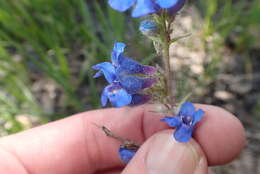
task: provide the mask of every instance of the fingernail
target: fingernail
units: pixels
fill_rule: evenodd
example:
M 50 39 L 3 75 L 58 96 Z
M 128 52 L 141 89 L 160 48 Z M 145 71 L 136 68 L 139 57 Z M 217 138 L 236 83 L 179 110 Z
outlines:
M 149 174 L 160 174 L 158 173 L 167 174 L 196 174 L 200 171 L 200 174 L 207 174 L 207 165 L 206 160 L 198 144 L 193 140 L 191 140 L 187 143 L 180 143 L 174 140 L 173 135 L 172 137 L 172 132 L 166 131 L 168 132 L 161 133 L 155 136 L 151 143 L 152 143 L 147 153 L 146 160 L 146 164 L 147 170 Z

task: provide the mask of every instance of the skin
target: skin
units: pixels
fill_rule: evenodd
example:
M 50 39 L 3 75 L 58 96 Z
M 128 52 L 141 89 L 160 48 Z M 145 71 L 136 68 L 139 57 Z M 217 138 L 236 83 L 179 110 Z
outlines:
M 167 129 L 169 129 L 165 123 L 158 121 L 164 116 L 150 112 L 156 105 L 145 105 L 133 108 L 127 107 L 116 109 L 108 109 L 96 110 L 77 114 L 73 116 L 32 129 L 16 134 L 4 137 L 0 139 L 0 154 L 3 158 L 0 158 L 0 173 L 39 174 L 71 174 L 69 173 L 79 174 L 106 173 L 104 174 L 120 173 L 125 166 L 118 158 L 118 150 L 120 143 L 116 140 L 105 136 L 104 133 L 94 124 L 103 125 L 110 129 L 115 134 L 129 139 L 141 144 L 147 139 L 155 133 Z M 201 146 L 207 158 L 209 165 L 217 165 L 224 164 L 233 160 L 241 151 L 245 143 L 245 136 L 243 127 L 238 119 L 228 112 L 218 107 L 206 105 L 196 105 L 197 108 L 203 109 L 206 113 L 201 122 L 198 124 L 194 134 L 194 138 Z

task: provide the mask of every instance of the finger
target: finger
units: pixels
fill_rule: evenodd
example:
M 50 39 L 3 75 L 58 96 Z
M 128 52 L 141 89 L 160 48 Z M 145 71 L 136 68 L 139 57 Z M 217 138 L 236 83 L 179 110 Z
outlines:
M 94 173 L 96 174 L 120 174 L 122 172 L 123 168 L 123 167 L 119 168 L 115 168 L 111 169 L 101 170 L 97 172 Z
M 196 142 L 192 140 L 187 143 L 179 143 L 174 140 L 172 135 L 172 131 L 166 130 L 168 131 L 162 131 L 154 135 L 145 142 L 138 151 L 134 157 L 126 167 L 122 173 L 125 174 L 139 173 L 140 174 L 156 174 L 160 173 L 167 174 L 173 174 L 171 173 L 178 174 L 207 174 L 208 169 L 207 162 L 206 158 L 202 150 Z
M 224 164 L 233 160 L 240 152 L 243 148 L 245 144 L 245 132 L 243 127 L 240 121 L 230 113 L 223 109 L 215 106 L 205 105 L 196 105 L 197 108 L 202 108 L 205 112 L 205 116 L 202 121 L 198 124 L 195 132 L 194 137 L 198 142 L 201 146 L 207 157 L 210 165 L 219 165 Z
M 104 136 L 103 132 L 96 128 L 92 123 L 104 125 L 111 129 L 115 133 L 141 143 L 155 132 L 166 128 L 165 124 L 158 121 L 163 117 L 149 112 L 152 106 L 140 106 L 142 107 L 130 108 L 112 109 L 100 110 L 83 113 L 55 122 L 18 134 L 3 138 L 0 142 L 0 144 L 13 154 L 19 157 L 20 161 L 33 173 L 38 173 L 44 171 L 51 174 L 50 170 L 54 173 L 90 173 L 98 169 L 104 169 L 122 165 L 118 157 L 118 151 L 119 142 L 110 138 Z M 243 129 L 241 125 L 235 127 L 230 125 L 237 124 L 237 120 L 233 116 L 228 113 L 218 111 L 222 109 L 202 105 L 202 109 L 206 108 L 206 115 L 197 131 L 196 136 L 199 141 L 202 140 L 201 144 L 209 160 L 209 163 L 216 164 L 232 158 L 238 154 L 241 149 L 237 148 L 237 151 L 229 154 L 226 146 L 221 146 L 222 149 L 218 149 L 220 153 L 222 150 L 228 153 L 222 154 L 217 160 L 212 156 L 214 148 L 211 148 L 212 144 L 214 147 L 215 138 L 219 137 L 227 139 L 224 143 L 229 144 L 229 139 L 224 137 L 227 132 L 219 131 L 231 128 L 229 136 L 237 137 L 236 141 L 240 148 L 244 144 Z M 215 124 L 224 118 L 226 124 Z M 207 141 L 203 140 L 203 136 L 208 137 Z M 219 116 L 219 113 L 224 114 L 223 116 Z M 209 136 L 209 132 L 213 133 Z
M 111 129 L 117 134 L 134 140 L 140 143 L 144 141 L 143 131 L 142 127 L 143 120 L 150 121 L 155 125 L 154 123 L 160 123 L 159 118 L 153 115 L 148 112 L 149 108 L 142 106 L 135 108 L 108 109 L 86 112 L 61 120 L 54 122 L 20 133 L 2 138 L 0 141 L 0 148 L 3 148 L 22 163 L 29 172 L 33 174 L 46 173 L 50 174 L 55 173 L 63 174 L 72 173 L 95 173 L 93 172 L 108 170 L 117 166 L 123 166 L 123 164 L 118 157 L 118 150 L 120 143 L 112 138 L 106 137 L 102 131 L 93 124 L 104 125 Z M 159 124 L 154 128 L 145 128 L 151 133 L 157 129 L 164 128 L 163 124 Z M 144 119 L 144 113 L 149 113 L 151 117 L 149 120 Z M 3 164 L 5 161 L 4 159 L 0 159 Z M 130 129 L 131 133 L 127 133 Z
M 207 105 L 196 105 L 196 107 L 205 110 L 205 115 L 202 120 L 198 125 L 194 133 L 194 137 L 198 142 L 201 146 L 207 157 L 209 165 L 218 165 L 226 163 L 232 161 L 240 152 L 243 148 L 245 144 L 245 136 L 244 129 L 240 121 L 234 116 L 230 113 L 221 108 L 213 106 Z M 116 133 L 124 137 L 127 137 L 138 142 L 142 142 L 156 132 L 166 128 L 165 124 L 158 121 L 164 116 L 160 115 L 156 115 L 148 111 L 154 106 L 150 106 L 150 108 L 143 108 L 144 112 L 143 117 L 139 117 L 140 114 L 133 114 L 129 115 L 129 117 L 124 117 L 128 115 L 123 113 L 119 122 L 117 118 L 113 117 L 111 123 L 106 125 Z M 140 112 L 137 110 L 133 110 L 130 112 L 126 108 L 125 112 L 131 113 L 132 112 Z M 117 158 L 117 148 L 112 155 Z M 107 140 L 101 138 L 100 141 L 105 141 L 100 144 L 105 144 Z M 112 150 L 115 146 L 115 144 L 110 144 Z M 118 149 L 118 142 L 116 140 L 115 142 Z M 109 154 L 108 158 L 112 159 Z M 130 118 L 132 115 L 136 115 L 134 116 Z M 111 148 L 107 148 L 108 151 Z M 101 132 L 98 133 L 102 134 Z

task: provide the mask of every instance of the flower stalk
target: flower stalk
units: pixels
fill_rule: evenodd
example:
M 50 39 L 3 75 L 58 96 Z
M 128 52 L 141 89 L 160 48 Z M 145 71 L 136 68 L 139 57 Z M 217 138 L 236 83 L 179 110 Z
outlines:
M 168 101 L 171 106 L 175 106 L 175 94 L 174 96 L 175 88 L 175 83 L 173 75 L 172 68 L 170 62 L 170 46 L 172 42 L 171 39 L 171 32 L 172 34 L 171 25 L 176 17 L 172 16 L 169 19 L 169 17 L 167 14 L 167 12 L 164 12 L 162 16 L 162 21 L 161 19 L 162 25 L 161 23 L 162 28 L 160 36 L 161 36 L 162 44 L 162 54 L 163 64 L 165 72 L 166 80 L 166 85 L 167 91 Z
M 122 137 L 116 135 L 110 130 L 104 126 L 97 125 L 96 123 L 92 123 L 97 127 L 100 128 L 105 134 L 107 136 L 115 139 L 121 142 L 122 144 L 120 146 L 119 150 L 118 150 L 120 158 L 124 163 L 128 163 L 133 157 L 139 148 L 141 146 L 139 145 L 134 142 Z

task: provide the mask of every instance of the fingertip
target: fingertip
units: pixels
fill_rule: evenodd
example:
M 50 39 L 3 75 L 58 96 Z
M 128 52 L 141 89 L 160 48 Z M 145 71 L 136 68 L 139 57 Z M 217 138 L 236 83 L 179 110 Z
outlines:
M 235 159 L 239 155 L 246 143 L 245 132 L 244 128 L 242 124 L 234 115 L 220 107 L 209 105 L 197 104 L 196 108 L 205 110 L 205 115 L 201 121 L 198 124 L 194 133 L 194 137 L 198 142 L 201 146 L 207 157 L 209 165 L 219 165 L 227 163 Z M 167 124 L 160 124 L 160 120 L 164 115 L 152 112 L 150 110 L 156 110 L 156 108 L 165 107 L 162 105 L 147 105 L 143 107 L 144 111 L 143 124 L 142 128 L 145 139 L 149 138 L 151 136 L 155 133 L 161 130 L 168 128 Z
M 245 145 L 246 140 L 245 137 L 245 131 L 243 126 L 241 122 L 233 115 L 227 111 L 219 107 L 207 105 L 196 105 L 197 108 L 201 108 L 205 111 L 205 115 L 201 121 L 196 128 L 194 135 L 195 139 L 198 141 L 205 153 L 208 159 L 209 165 L 218 165 L 230 162 L 238 156 L 242 150 Z
M 207 173 L 207 161 L 203 152 L 200 147 L 193 139 L 187 143 L 182 143 L 178 142 L 173 138 L 172 134 L 172 130 L 165 130 L 156 133 L 146 140 L 137 152 L 133 158 L 123 171 L 122 174 L 138 173 L 142 174 L 146 173 L 155 174 L 161 173 L 165 174 L 169 174 L 173 173 L 178 174 L 184 173 L 187 174 L 196 173 L 202 174 Z

